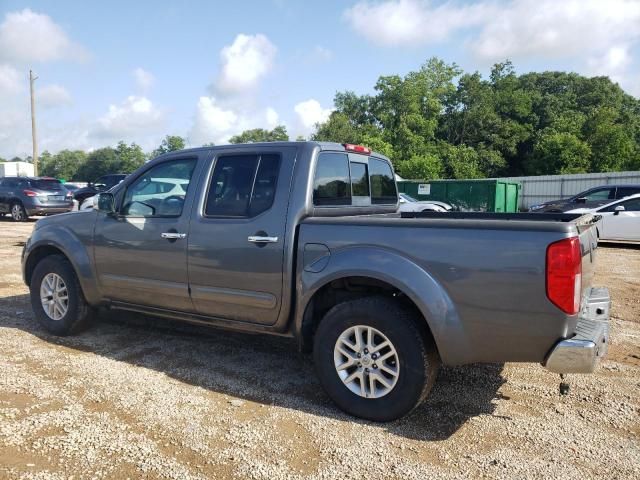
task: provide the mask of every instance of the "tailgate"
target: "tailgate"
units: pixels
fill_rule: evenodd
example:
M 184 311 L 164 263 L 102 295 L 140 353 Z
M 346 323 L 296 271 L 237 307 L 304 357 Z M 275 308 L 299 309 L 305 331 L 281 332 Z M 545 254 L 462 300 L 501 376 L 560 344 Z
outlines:
M 575 222 L 578 229 L 582 255 L 582 290 L 583 296 L 588 295 L 593 282 L 594 266 L 598 240 L 597 237 L 596 224 L 600 217 L 588 215 L 582 217 Z

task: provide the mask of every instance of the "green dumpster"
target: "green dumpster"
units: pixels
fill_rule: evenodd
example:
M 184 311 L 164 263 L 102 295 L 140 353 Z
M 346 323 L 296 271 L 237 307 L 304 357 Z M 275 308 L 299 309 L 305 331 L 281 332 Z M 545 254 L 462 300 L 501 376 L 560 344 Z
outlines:
M 419 200 L 436 200 L 446 202 L 452 205 L 456 211 L 476 211 L 512 213 L 518 211 L 518 198 L 521 184 L 493 179 L 479 179 L 477 180 L 434 180 L 430 181 L 412 180 L 402 180 L 397 182 L 399 192 L 407 194 Z

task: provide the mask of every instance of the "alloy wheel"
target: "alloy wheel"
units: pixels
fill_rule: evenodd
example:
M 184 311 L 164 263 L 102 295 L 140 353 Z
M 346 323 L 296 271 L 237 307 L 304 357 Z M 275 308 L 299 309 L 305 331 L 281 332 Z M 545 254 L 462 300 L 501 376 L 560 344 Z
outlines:
M 50 319 L 57 321 L 60 320 L 66 315 L 69 307 L 69 295 L 67 287 L 62 277 L 55 273 L 50 273 L 45 275 L 42 281 L 40 291 L 41 302 L 44 311 Z
M 357 325 L 347 329 L 338 337 L 334 349 L 334 364 L 337 373 L 346 387 L 358 396 L 366 398 L 380 398 L 391 392 L 399 379 L 400 367 L 397 351 L 391 342 L 382 332 L 369 326 Z

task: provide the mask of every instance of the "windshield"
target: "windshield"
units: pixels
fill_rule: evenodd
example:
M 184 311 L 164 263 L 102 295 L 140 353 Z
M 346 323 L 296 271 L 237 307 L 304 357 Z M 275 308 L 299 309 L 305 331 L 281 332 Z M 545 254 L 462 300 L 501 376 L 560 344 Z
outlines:
M 43 190 L 56 190 L 54 191 L 62 190 L 62 184 L 58 180 L 52 179 L 40 179 L 38 180 L 31 180 L 30 183 L 33 188 Z

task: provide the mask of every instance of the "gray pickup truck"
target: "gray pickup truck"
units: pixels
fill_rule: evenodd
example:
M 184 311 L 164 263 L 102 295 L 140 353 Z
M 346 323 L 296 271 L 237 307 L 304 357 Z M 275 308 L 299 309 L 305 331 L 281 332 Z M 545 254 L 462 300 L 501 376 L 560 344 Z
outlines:
M 29 287 L 36 317 L 48 331 L 58 335 L 73 334 L 86 325 L 97 307 L 134 311 L 203 325 L 294 337 L 303 351 L 312 352 L 321 384 L 339 407 L 352 415 L 385 422 L 405 415 L 424 400 L 434 383 L 440 363 L 458 365 L 480 362 L 537 362 L 556 373 L 589 373 L 606 352 L 610 301 L 608 290 L 591 286 L 597 242 L 592 215 L 548 214 L 396 213 L 398 197 L 390 160 L 361 146 L 311 142 L 285 142 L 198 148 L 165 154 L 141 167 L 112 191 L 99 194 L 95 209 L 38 220 L 22 255 L 24 280 Z

